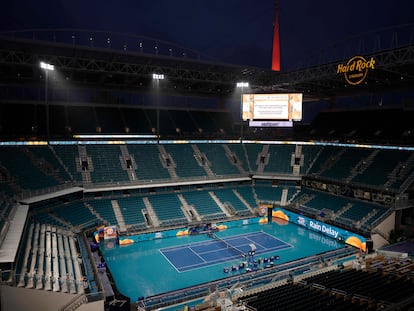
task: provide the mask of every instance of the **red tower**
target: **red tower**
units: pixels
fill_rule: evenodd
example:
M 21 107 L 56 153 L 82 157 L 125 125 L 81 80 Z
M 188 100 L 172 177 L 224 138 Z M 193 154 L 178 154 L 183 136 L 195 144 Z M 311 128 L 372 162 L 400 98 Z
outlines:
M 280 71 L 280 53 L 279 32 L 279 9 L 278 0 L 275 0 L 275 7 L 274 28 L 273 37 L 272 58 L 272 70 L 276 71 Z

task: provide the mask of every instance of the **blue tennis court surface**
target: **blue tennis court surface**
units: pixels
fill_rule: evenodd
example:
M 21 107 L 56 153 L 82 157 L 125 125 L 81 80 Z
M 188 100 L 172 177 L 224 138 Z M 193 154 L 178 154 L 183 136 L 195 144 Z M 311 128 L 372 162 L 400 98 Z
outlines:
M 265 224 L 250 224 L 238 227 L 233 227 L 216 233 L 225 243 L 216 240 L 205 234 L 176 237 L 162 238 L 140 241 L 127 246 L 102 243 L 100 249 L 119 291 L 133 301 L 142 296 L 146 297 L 178 289 L 246 273 L 245 268 L 225 273 L 223 269 L 238 265 L 244 261 L 235 250 L 228 250 L 226 255 L 219 253 L 225 251 L 229 243 L 243 252 L 248 249 L 248 244 L 252 242 L 255 244 L 257 253 L 256 259 L 270 257 L 276 255 L 280 257 L 275 264 L 280 265 L 291 261 L 336 249 L 346 247 L 343 243 L 319 233 L 291 223 L 281 225 L 275 222 Z M 191 260 L 186 258 L 191 256 Z
M 211 238 L 211 240 L 172 247 L 160 249 L 160 251 L 172 266 L 179 272 L 188 271 L 194 269 L 213 265 L 233 260 L 238 258 L 242 259 L 250 250 L 250 245 L 254 244 L 256 248 L 255 254 L 259 255 L 292 247 L 291 245 L 275 237 L 264 232 L 260 231 L 218 239 Z

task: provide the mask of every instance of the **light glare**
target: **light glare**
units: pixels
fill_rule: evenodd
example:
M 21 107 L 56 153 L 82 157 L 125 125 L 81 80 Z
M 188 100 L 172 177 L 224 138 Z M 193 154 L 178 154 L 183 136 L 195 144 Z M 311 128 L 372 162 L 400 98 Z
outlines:
M 247 82 L 237 82 L 236 86 L 239 87 L 249 87 L 249 83 Z
M 53 71 L 54 69 L 54 65 L 47 63 L 44 62 L 40 62 L 40 67 L 43 69 Z
M 158 74 L 154 73 L 153 75 L 153 79 L 156 80 L 163 80 L 164 78 L 164 74 Z

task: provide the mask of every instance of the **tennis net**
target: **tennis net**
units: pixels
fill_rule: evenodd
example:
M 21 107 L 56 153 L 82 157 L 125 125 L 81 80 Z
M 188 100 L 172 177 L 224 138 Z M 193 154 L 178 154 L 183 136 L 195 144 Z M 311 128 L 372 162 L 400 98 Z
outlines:
M 240 256 L 245 257 L 246 254 L 226 241 L 223 239 L 222 239 L 215 234 L 211 232 L 211 233 L 207 234 L 215 240 L 220 242 L 221 243 L 228 249 L 232 251 L 237 255 L 242 255 Z

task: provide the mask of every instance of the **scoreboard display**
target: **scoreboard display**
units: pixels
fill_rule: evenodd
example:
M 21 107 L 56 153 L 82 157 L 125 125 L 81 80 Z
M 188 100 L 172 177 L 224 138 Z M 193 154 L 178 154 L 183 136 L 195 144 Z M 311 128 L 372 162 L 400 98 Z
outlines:
M 283 94 L 242 94 L 242 119 L 245 121 L 289 121 L 281 124 L 292 124 L 292 121 L 302 121 L 302 93 L 285 93 Z M 262 122 L 257 122 L 261 124 L 266 124 Z M 275 122 L 276 125 L 281 123 Z M 271 122 L 267 124 L 273 124 Z

